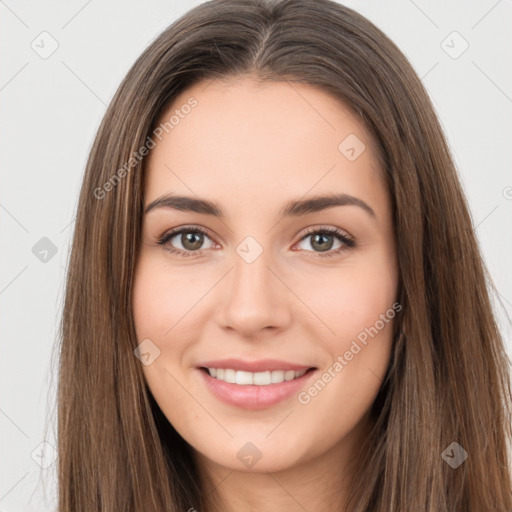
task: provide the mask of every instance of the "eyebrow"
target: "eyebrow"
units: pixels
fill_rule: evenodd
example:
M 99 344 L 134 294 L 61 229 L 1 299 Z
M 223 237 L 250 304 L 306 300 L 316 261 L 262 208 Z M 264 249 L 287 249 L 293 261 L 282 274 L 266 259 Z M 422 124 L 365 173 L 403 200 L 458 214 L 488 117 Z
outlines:
M 293 200 L 288 203 L 280 210 L 279 214 L 280 218 L 291 217 L 295 217 L 339 206 L 351 205 L 360 207 L 362 209 L 375 219 L 378 219 L 373 209 L 363 200 L 347 194 L 330 194 L 328 195 L 316 196 L 306 199 Z M 168 208 L 208 215 L 220 218 L 224 218 L 224 214 L 218 203 L 204 199 L 191 197 L 168 194 L 160 197 L 151 202 L 145 209 L 146 214 L 151 211 L 158 208 Z

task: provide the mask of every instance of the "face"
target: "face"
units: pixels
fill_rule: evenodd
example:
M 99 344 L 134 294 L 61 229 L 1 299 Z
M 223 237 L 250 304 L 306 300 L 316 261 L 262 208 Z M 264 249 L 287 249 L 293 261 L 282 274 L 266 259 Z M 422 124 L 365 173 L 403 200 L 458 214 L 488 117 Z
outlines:
M 171 128 L 160 130 L 146 162 L 142 240 L 134 282 L 133 311 L 145 379 L 162 412 L 203 461 L 240 471 L 278 471 L 351 448 L 361 434 L 390 358 L 393 320 L 396 314 L 397 268 L 390 199 L 370 138 L 355 116 L 338 100 L 313 86 L 287 82 L 259 83 L 248 77 L 222 81 L 202 82 L 181 93 L 161 118 L 164 123 L 175 113 Z

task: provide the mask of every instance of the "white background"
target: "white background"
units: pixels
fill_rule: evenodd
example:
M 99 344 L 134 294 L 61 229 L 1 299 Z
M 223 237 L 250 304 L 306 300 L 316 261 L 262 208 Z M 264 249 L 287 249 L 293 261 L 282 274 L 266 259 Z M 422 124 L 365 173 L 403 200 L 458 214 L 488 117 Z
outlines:
M 0 148 L 2 157 L 0 199 L 2 263 L 0 269 L 1 345 L 0 376 L 0 512 L 55 510 L 55 463 L 43 470 L 35 461 L 41 453 L 40 444 L 48 435 L 43 464 L 52 462 L 52 417 L 55 388 L 55 345 L 73 217 L 88 152 L 105 109 L 125 74 L 146 46 L 180 15 L 201 1 L 73 1 L 64 2 L 0 0 Z M 480 245 L 504 307 L 497 310 L 510 354 L 510 321 L 506 319 L 512 308 L 512 276 L 509 270 L 512 257 L 512 152 L 512 30 L 512 0 L 449 1 L 373 0 L 362 2 L 343 2 L 364 14 L 393 39 L 410 60 L 429 91 L 447 135 L 467 195 Z M 44 60 L 30 46 L 46 30 L 58 43 L 58 50 Z M 31 252 L 34 245 L 45 236 L 56 246 L 57 253 L 44 264 Z M 457 53 L 465 42 L 451 32 L 457 31 L 470 46 L 459 58 L 452 58 L 445 50 Z

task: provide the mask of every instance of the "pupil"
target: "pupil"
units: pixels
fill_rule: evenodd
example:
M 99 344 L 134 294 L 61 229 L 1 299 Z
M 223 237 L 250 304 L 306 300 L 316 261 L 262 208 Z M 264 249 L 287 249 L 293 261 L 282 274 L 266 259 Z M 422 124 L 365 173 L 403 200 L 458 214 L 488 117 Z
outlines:
M 198 249 L 202 246 L 203 237 L 202 233 L 196 232 L 190 232 L 182 235 L 182 243 L 185 248 L 192 250 Z M 317 234 L 313 236 L 312 246 L 316 249 L 323 251 L 327 251 L 331 249 L 333 244 L 333 239 L 332 235 L 321 234 Z
M 182 245 L 186 248 L 192 250 L 200 248 L 202 244 L 202 240 L 203 236 L 202 233 L 194 232 L 190 232 L 182 235 Z M 196 239 L 194 242 L 194 237 Z
M 332 235 L 321 234 L 317 234 L 313 236 L 312 247 L 317 248 L 321 251 L 326 251 L 331 249 L 333 244 Z M 327 240 L 327 247 L 325 243 L 327 238 L 331 240 L 329 244 L 329 240 Z M 314 246 L 318 243 L 317 247 Z

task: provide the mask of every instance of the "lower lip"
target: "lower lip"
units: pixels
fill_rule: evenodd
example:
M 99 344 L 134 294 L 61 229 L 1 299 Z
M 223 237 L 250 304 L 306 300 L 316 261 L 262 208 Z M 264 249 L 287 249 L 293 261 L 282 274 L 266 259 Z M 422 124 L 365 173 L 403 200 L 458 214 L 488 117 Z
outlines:
M 198 369 L 210 390 L 217 398 L 231 405 L 241 408 L 251 410 L 259 410 L 267 408 L 285 400 L 299 391 L 317 370 L 310 370 L 300 377 L 289 381 L 267 385 L 240 385 L 226 382 L 212 377 L 204 370 Z

